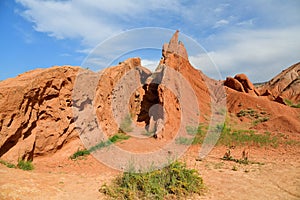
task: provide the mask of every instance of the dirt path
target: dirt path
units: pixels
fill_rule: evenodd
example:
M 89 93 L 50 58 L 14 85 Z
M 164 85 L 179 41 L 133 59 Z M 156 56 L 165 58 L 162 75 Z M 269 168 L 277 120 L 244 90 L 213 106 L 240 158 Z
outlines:
M 223 161 L 219 159 L 226 153 L 226 148 L 218 147 L 213 150 L 203 161 L 195 161 L 196 152 L 193 148 L 188 155 L 184 158 L 188 165 L 199 170 L 204 180 L 207 189 L 203 196 L 198 196 L 190 197 L 190 199 L 250 199 L 290 199 L 300 199 L 300 152 L 299 148 L 279 149 L 269 149 L 259 148 L 251 150 L 250 160 L 261 163 L 257 164 L 244 165 L 229 161 Z M 45 163 L 42 159 L 35 163 L 35 170 L 29 172 L 16 169 L 11 169 L 0 164 L 0 199 L 54 199 L 103 199 L 106 197 L 98 191 L 102 184 L 107 183 L 113 179 L 119 173 L 104 166 L 90 156 L 83 160 L 72 161 L 67 159 L 58 162 L 54 158 L 52 162 Z M 238 158 L 243 149 L 237 149 L 232 150 L 232 155 Z

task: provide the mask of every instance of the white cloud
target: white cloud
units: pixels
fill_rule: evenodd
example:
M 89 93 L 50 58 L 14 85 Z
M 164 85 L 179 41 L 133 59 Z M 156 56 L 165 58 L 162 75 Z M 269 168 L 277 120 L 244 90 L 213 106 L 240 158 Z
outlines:
M 217 21 L 214 26 L 214 28 L 216 28 L 229 24 L 229 21 L 224 19 Z
M 293 64 L 300 61 L 299 53 L 300 51 L 300 34 L 299 36 L 300 27 L 290 27 L 285 29 L 265 30 L 247 31 L 243 31 L 236 33 L 228 33 L 221 35 L 214 39 L 222 42 L 226 41 L 226 43 L 219 46 L 212 51 L 208 52 L 208 56 L 216 63 L 223 76 L 233 76 L 237 73 L 246 73 L 253 82 L 262 81 L 266 81 L 278 73 L 284 68 L 288 67 Z M 207 59 L 206 55 L 191 56 L 191 62 L 204 71 L 211 73 L 214 67 L 212 63 Z
M 159 60 L 154 60 L 142 59 L 141 61 L 141 65 L 147 68 L 153 72 L 154 72 L 157 67 L 159 63 Z
M 147 19 L 150 20 L 146 13 L 152 14 L 159 9 L 165 9 L 175 11 L 179 9 L 179 4 L 175 1 L 161 0 L 139 1 L 123 1 L 113 0 L 107 1 L 91 0 L 83 1 L 79 0 L 67 1 L 50 1 L 28 0 L 15 0 L 24 6 L 25 10 L 19 14 L 34 24 L 34 29 L 39 32 L 47 33 L 50 36 L 59 39 L 81 39 L 84 46 L 93 47 L 105 39 L 111 36 L 119 33 L 128 28 L 127 25 L 136 21 Z
M 120 32 L 121 28 L 112 24 L 108 25 L 110 23 L 109 19 L 107 22 L 104 18 L 93 16 L 90 12 L 88 7 L 81 7 L 80 1 L 48 1 L 26 0 L 16 0 L 21 3 L 27 8 L 22 14 L 26 19 L 34 23 L 34 29 L 39 32 L 45 32 L 50 36 L 55 37 L 59 39 L 73 39 L 75 38 L 82 39 L 84 44 L 90 45 L 99 43 L 100 41 L 114 33 Z
M 300 49 L 299 24 L 300 18 L 299 11 L 300 5 L 299 1 L 276 2 L 267 0 L 263 3 L 259 0 L 237 1 L 223 3 L 219 1 L 199 1 L 191 3 L 183 3 L 178 0 L 150 0 L 146 1 L 90 0 L 67 0 L 62 1 L 54 0 L 41 1 L 37 0 L 15 0 L 24 6 L 20 14 L 33 24 L 35 31 L 46 33 L 50 36 L 59 39 L 78 39 L 82 45 L 73 51 L 87 54 L 94 47 L 105 39 L 128 29 L 150 26 L 158 26 L 179 29 L 184 33 L 191 35 L 209 49 L 208 54 L 218 66 L 223 76 L 232 75 L 243 72 L 247 73 L 253 81 L 261 81 L 271 77 L 285 67 L 298 61 Z M 145 41 L 141 38 L 127 37 L 123 46 L 112 43 L 98 52 L 109 56 L 100 62 L 97 54 L 90 60 L 101 64 L 122 54 L 128 46 L 132 49 Z M 193 50 L 189 51 L 191 61 L 205 72 L 214 74 L 213 65 L 205 54 L 193 55 Z M 159 39 L 151 37 L 153 33 L 145 33 L 146 37 L 150 47 L 155 40 L 155 48 L 165 42 L 169 41 L 164 36 Z M 143 62 L 150 65 L 151 58 Z

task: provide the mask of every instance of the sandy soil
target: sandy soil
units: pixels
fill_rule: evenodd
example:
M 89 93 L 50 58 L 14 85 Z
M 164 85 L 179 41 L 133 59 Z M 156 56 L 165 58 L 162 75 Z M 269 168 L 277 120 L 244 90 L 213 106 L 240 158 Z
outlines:
M 203 178 L 206 186 L 205 193 L 201 196 L 193 196 L 188 199 L 249 199 L 300 199 L 300 148 L 298 147 L 260 148 L 250 148 L 250 160 L 261 164 L 254 164 L 244 165 L 229 161 L 224 161 L 220 159 L 226 151 L 226 147 L 216 147 L 206 158 L 201 161 L 196 161 L 197 153 L 197 147 L 192 147 L 183 159 L 187 162 L 188 166 L 195 168 L 199 171 Z M 75 199 L 105 199 L 106 197 L 98 191 L 101 185 L 109 182 L 120 173 L 103 165 L 96 160 L 91 155 L 84 159 L 73 161 L 68 159 L 67 157 L 62 160 L 54 155 L 51 159 L 47 158 L 39 159 L 34 161 L 35 169 L 32 171 L 25 171 L 18 169 L 11 169 L 0 164 L 0 199 Z M 243 149 L 242 147 L 231 150 L 233 156 L 240 159 Z

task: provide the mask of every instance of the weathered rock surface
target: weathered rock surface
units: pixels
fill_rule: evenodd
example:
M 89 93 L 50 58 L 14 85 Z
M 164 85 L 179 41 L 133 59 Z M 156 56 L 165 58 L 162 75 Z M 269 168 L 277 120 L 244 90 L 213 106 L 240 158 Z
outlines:
M 151 71 L 141 66 L 141 62 L 140 58 L 132 58 L 123 62 L 116 66 L 105 69 L 102 73 L 96 92 L 95 103 L 94 103 L 96 111 L 97 117 L 102 128 L 104 133 L 109 136 L 114 134 L 118 132 L 120 128 L 118 124 L 121 124 L 122 120 L 120 118 L 118 122 L 116 118 L 122 117 L 126 109 L 128 110 L 128 114 L 130 114 L 134 121 L 138 121 L 138 117 L 143 118 L 143 119 L 139 121 L 146 121 L 143 117 L 138 116 L 138 114 L 143 112 L 143 109 L 148 105 L 142 105 L 145 92 L 145 88 L 142 83 L 151 75 Z
M 0 121 L 0 156 L 15 163 L 18 158 L 23 159 L 28 159 L 32 160 L 34 156 L 40 155 L 44 155 L 55 152 L 60 149 L 63 145 L 78 137 L 73 125 L 72 106 L 72 99 L 71 99 L 74 80 L 79 68 L 77 67 L 62 66 L 64 67 L 54 67 L 47 69 L 39 69 L 27 72 L 15 78 L 8 79 L 4 81 L 0 82 L 0 112 L 1 116 Z
M 230 88 L 240 92 L 247 93 L 254 96 L 259 96 L 259 92 L 256 89 L 253 84 L 248 78 L 245 74 L 237 74 L 234 78 L 230 77 L 227 77 L 224 83 L 224 85 Z
M 189 83 L 198 99 L 199 105 L 199 109 L 201 113 L 200 118 L 203 122 L 203 116 L 210 113 L 211 109 L 208 105 L 210 105 L 211 101 L 211 95 L 208 87 L 206 81 L 206 77 L 200 70 L 196 69 L 190 64 L 186 50 L 182 42 L 178 42 L 178 36 L 179 32 L 177 30 L 168 44 L 164 44 L 162 52 L 163 56 L 160 61 L 160 65 L 164 65 L 173 69 L 182 75 L 183 78 Z M 188 103 L 187 101 L 183 103 Z
M 231 77 L 227 77 L 224 83 L 224 85 L 237 91 L 245 93 L 244 87 L 243 87 L 242 83 L 237 80 L 236 79 Z
M 276 76 L 271 80 L 258 88 L 261 94 L 265 96 L 267 96 L 271 99 L 276 101 L 276 98 L 279 102 L 281 97 L 281 99 L 286 99 L 290 100 L 295 103 L 299 103 L 300 101 L 300 63 L 298 63 L 291 66 L 287 69 L 282 71 L 281 73 Z
M 163 45 L 162 52 L 163 57 L 166 58 L 171 54 L 174 54 L 181 57 L 186 60 L 188 60 L 188 55 L 183 43 L 178 39 L 179 35 L 179 31 L 177 30 L 174 34 L 170 40 L 170 42 Z

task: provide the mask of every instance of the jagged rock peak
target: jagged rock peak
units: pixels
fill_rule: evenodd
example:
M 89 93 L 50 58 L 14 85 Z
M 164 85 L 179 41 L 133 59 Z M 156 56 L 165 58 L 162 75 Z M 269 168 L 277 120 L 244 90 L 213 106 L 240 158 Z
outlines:
M 188 55 L 183 43 L 180 41 L 178 41 L 179 32 L 177 29 L 176 31 L 173 35 L 169 43 L 165 43 L 163 46 L 162 50 L 162 54 L 164 58 L 168 57 L 169 54 L 176 54 L 188 60 Z

